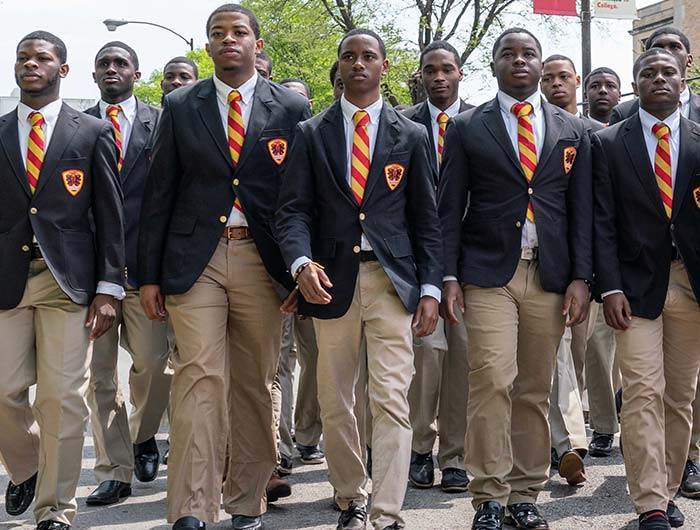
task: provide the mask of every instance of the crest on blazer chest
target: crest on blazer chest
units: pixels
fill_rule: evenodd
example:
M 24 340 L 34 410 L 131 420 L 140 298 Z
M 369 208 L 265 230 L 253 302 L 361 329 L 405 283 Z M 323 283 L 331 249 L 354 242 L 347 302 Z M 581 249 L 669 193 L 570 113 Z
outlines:
M 284 161 L 286 157 L 287 153 L 288 143 L 286 139 L 280 138 L 270 139 L 267 143 L 268 150 L 272 159 L 277 165 L 281 165 Z
M 576 157 L 577 151 L 575 147 L 569 146 L 564 149 L 563 154 L 563 167 L 566 174 L 570 172 L 574 164 Z
M 386 181 L 389 188 L 392 191 L 396 189 L 400 183 L 405 173 L 405 168 L 401 164 L 393 163 L 385 166 L 384 171 Z
M 695 189 L 694 187 L 692 194 L 693 194 L 693 198 L 695 202 L 697 208 L 700 208 L 700 187 L 696 187 Z
M 84 184 L 84 171 L 77 169 L 68 169 L 61 173 L 62 180 L 65 188 L 71 196 L 75 197 L 79 194 Z

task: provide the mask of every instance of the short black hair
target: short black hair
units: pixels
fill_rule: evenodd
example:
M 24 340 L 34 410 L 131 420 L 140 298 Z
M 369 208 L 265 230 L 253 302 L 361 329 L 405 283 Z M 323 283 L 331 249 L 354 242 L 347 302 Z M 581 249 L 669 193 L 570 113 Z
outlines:
M 645 50 L 649 50 L 654 47 L 654 43 L 661 35 L 670 34 L 678 36 L 680 41 L 684 46 L 687 52 L 690 53 L 691 51 L 690 46 L 690 42 L 687 36 L 679 29 L 672 26 L 665 26 L 656 30 L 646 39 L 645 44 Z
M 559 54 L 553 54 L 548 57 L 542 62 L 543 66 L 551 62 L 558 61 L 565 61 L 569 63 L 572 67 L 575 73 L 577 73 L 576 67 L 573 61 L 569 57 Z
M 335 85 L 335 81 L 338 71 L 338 60 L 336 60 L 331 66 L 329 73 L 331 85 L 333 88 Z
M 583 87 L 584 91 L 588 89 L 588 85 L 593 77 L 600 75 L 606 74 L 611 75 L 615 77 L 618 84 L 618 90 L 621 86 L 620 76 L 612 69 L 608 67 L 598 67 L 591 71 L 585 78 L 583 83 Z
M 97 59 L 103 51 L 109 48 L 117 48 L 121 49 L 125 51 L 129 54 L 131 61 L 136 70 L 140 69 L 139 68 L 139 60 L 137 55 L 135 51 L 129 46 L 125 43 L 121 41 L 110 41 L 101 47 L 96 54 L 95 59 L 96 63 Z
M 657 55 L 666 56 L 672 58 L 679 70 L 679 74 L 683 70 L 677 59 L 675 55 L 668 51 L 662 48 L 652 48 L 639 55 L 639 56 L 635 61 L 633 67 L 633 77 L 636 83 L 637 76 L 641 68 L 641 63 L 646 59 L 653 56 Z
M 384 42 L 382 38 L 375 32 L 369 29 L 363 28 L 356 28 L 346 33 L 342 38 L 338 46 L 337 52 L 339 56 L 343 44 L 348 38 L 359 35 L 364 35 L 369 36 L 375 39 L 378 43 L 383 60 L 386 59 L 386 47 Z
M 195 78 L 199 78 L 199 72 L 197 64 L 189 58 L 185 56 L 177 56 L 168 61 L 165 65 L 163 70 L 165 70 L 169 65 L 174 64 L 186 64 L 192 68 Z
M 456 49 L 449 43 L 445 41 L 441 40 L 437 40 L 430 43 L 421 51 L 419 61 L 419 68 L 422 68 L 423 64 L 424 57 L 429 53 L 436 50 L 444 50 L 452 54 L 459 69 L 462 67 L 462 61 L 460 55 Z
M 206 23 L 206 34 L 208 38 L 212 18 L 219 13 L 226 13 L 228 12 L 245 14 L 248 17 L 250 25 L 256 39 L 260 39 L 260 28 L 258 20 L 255 14 L 250 10 L 238 4 L 228 3 L 230 4 L 224 4 L 215 9 L 209 16 Z
M 16 49 L 16 53 L 18 51 L 20 46 L 25 42 L 31 40 L 42 40 L 48 42 L 54 46 L 60 63 L 65 64 L 67 60 L 67 49 L 65 43 L 57 36 L 49 32 L 41 30 L 38 30 L 25 35 L 19 42 Z
M 535 42 L 541 56 L 542 52 L 542 47 L 540 42 L 534 34 L 528 30 L 523 28 L 517 27 L 508 28 L 499 35 L 494 43 L 492 50 L 492 58 L 495 58 L 496 53 L 500 46 L 502 41 L 507 35 L 521 33 L 529 35 Z
M 271 76 L 272 72 L 273 66 L 273 61 L 271 57 L 266 53 L 264 49 L 257 54 L 257 58 L 260 59 L 265 62 L 269 65 L 269 73 Z
M 298 83 L 303 85 L 305 89 L 308 98 L 311 99 L 311 91 L 309 86 L 306 81 L 300 78 L 289 77 L 281 80 L 277 83 L 284 86 L 287 83 Z

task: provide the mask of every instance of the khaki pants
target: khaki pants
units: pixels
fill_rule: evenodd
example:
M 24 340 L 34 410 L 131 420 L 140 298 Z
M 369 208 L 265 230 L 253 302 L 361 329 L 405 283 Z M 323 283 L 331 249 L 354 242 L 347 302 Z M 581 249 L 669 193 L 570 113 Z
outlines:
M 169 403 L 170 375 L 165 372 L 170 352 L 166 323 L 149 320 L 141 308 L 138 290 L 127 290 L 126 298 L 117 305 L 117 317 L 112 328 L 94 343 L 89 388 L 87 397 L 91 412 L 91 423 L 94 437 L 96 458 L 94 471 L 98 482 L 113 480 L 130 483 L 134 465 L 133 444 L 141 443 L 157 435 L 163 414 Z M 131 355 L 132 365 L 129 375 L 130 398 L 133 409 L 131 415 L 127 417 L 126 405 L 119 386 L 117 363 L 120 344 Z
M 615 401 L 615 393 L 621 384 L 618 366 L 616 360 L 615 334 L 613 329 L 607 326 L 601 304 L 591 303 L 591 314 L 590 319 L 595 323 L 587 345 L 585 366 L 589 409 L 589 423 L 592 430 L 601 433 L 613 434 L 619 432 L 619 426 Z
M 280 354 L 278 366 L 272 387 L 273 410 L 275 422 L 276 443 L 278 452 L 277 460 L 278 464 L 281 456 L 292 459 L 294 452 L 294 443 L 292 437 L 292 414 L 294 375 L 295 364 L 293 330 L 294 315 L 286 315 L 282 321 Z
M 336 491 L 336 502 L 345 510 L 350 502 L 363 505 L 367 503 L 366 475 L 355 412 L 355 393 L 361 362 L 361 343 L 364 335 L 367 343 L 368 394 L 372 416 L 372 455 L 373 459 L 371 523 L 378 530 L 397 522 L 403 523 L 400 513 L 406 491 L 412 437 L 407 396 L 414 371 L 411 326 L 412 315 L 406 311 L 388 277 L 378 262 L 360 263 L 353 300 L 346 314 L 340 318 L 327 320 L 313 319 L 319 348 L 318 375 L 319 398 L 330 480 Z
M 696 391 L 696 395 L 692 406 L 693 410 L 692 425 L 692 429 L 688 460 L 691 460 L 696 463 L 700 463 L 700 385 L 699 383 Z
M 695 398 L 700 362 L 700 309 L 690 286 L 687 274 L 681 262 L 672 262 L 668 290 L 662 314 L 655 320 L 633 317 L 629 328 L 623 332 L 616 332 L 617 344 L 620 360 L 624 398 L 621 416 L 622 435 L 624 443 L 624 457 L 630 494 L 638 514 L 652 510 L 666 510 L 668 501 L 676 494 L 681 480 L 691 435 L 692 403 Z
M 441 469 L 453 468 L 464 469 L 464 439 L 466 431 L 466 397 L 468 393 L 468 375 L 466 334 L 463 323 L 453 326 L 440 319 L 436 330 L 432 335 L 422 338 L 414 337 L 415 374 L 408 394 L 411 413 L 411 423 L 413 430 L 412 450 L 424 455 L 432 452 L 436 439 L 439 439 L 438 456 L 438 464 Z
M 549 396 L 557 351 L 564 329 L 562 311 L 563 295 L 543 291 L 540 285 L 538 262 L 521 260 L 511 281 L 503 288 L 484 288 L 464 284 L 465 322 L 469 342 L 468 357 L 469 368 L 468 425 L 465 444 L 466 467 L 474 476 L 469 485 L 474 507 L 492 499 L 503 504 L 534 502 L 548 479 L 550 452 L 550 436 L 547 418 Z
M 583 457 L 587 452 L 587 438 L 582 403 L 576 376 L 576 370 L 572 355 L 572 330 L 567 327 L 558 348 L 550 398 L 549 415 L 549 422 L 551 433 L 551 445 L 560 457 L 567 451 L 575 450 Z M 585 327 L 587 323 L 583 323 L 576 327 Z
M 43 260 L 33 260 L 31 264 L 24 294 L 18 306 L 10 310 L 0 310 L 0 338 L 3 344 L 0 360 L 0 456 L 13 484 L 22 483 L 38 472 L 34 512 L 37 523 L 51 519 L 70 525 L 76 514 L 77 506 L 75 495 L 81 469 L 83 442 L 88 413 L 85 395 L 87 391 L 90 361 L 88 330 L 85 326 L 87 307 L 74 304 L 60 288 Z M 36 398 L 32 409 L 29 402 L 29 388 L 36 383 Z
M 200 277 L 187 293 L 166 297 L 166 306 L 171 318 L 178 347 L 173 357 L 174 373 L 171 388 L 172 416 L 168 478 L 168 521 L 172 522 L 188 514 L 206 522 L 218 522 L 226 445 L 230 426 L 230 456 L 227 480 L 224 486 L 224 506 L 227 512 L 251 516 L 261 515 L 266 509 L 265 488 L 275 467 L 276 455 L 271 389 L 279 358 L 281 315 L 279 309 L 280 302 L 252 239 L 238 241 L 221 239 L 209 263 Z
M 318 348 L 312 319 L 294 319 L 294 329 L 297 348 L 297 360 L 300 366 L 299 381 L 294 414 L 294 419 L 296 442 L 301 445 L 314 446 L 319 444 L 322 432 L 322 426 L 317 393 L 317 383 L 316 374 L 317 370 Z

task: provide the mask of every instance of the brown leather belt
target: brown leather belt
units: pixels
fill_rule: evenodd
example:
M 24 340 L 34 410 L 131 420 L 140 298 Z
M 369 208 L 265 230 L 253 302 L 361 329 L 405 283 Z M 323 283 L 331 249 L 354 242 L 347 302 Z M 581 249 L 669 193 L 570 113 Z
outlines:
M 248 227 L 240 227 L 228 226 L 224 228 L 223 237 L 230 240 L 241 240 L 250 239 L 252 236 L 250 231 Z

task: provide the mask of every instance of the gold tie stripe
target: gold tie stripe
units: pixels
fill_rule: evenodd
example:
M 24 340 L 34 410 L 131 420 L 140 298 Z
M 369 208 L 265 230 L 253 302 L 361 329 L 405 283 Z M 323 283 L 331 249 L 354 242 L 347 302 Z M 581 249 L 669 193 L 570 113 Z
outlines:
M 673 195 L 672 180 L 672 167 L 670 145 L 670 129 L 666 124 L 659 122 L 652 127 L 652 131 L 655 135 L 657 139 L 657 146 L 655 152 L 654 171 L 664 209 L 669 219 L 672 217 Z
M 241 96 L 239 90 L 232 90 L 228 96 L 228 102 L 229 106 L 227 124 L 227 132 L 229 151 L 235 169 L 239 160 L 245 136 L 245 128 L 240 104 Z M 237 196 L 234 201 L 234 207 L 243 214 L 243 208 Z
M 537 163 L 537 152 L 536 141 L 532 122 L 530 115 L 533 111 L 533 106 L 529 103 L 517 103 L 512 106 L 512 112 L 516 115 L 518 122 L 517 134 L 520 165 L 527 181 L 529 185 L 536 171 Z M 535 218 L 534 210 L 531 199 L 528 203 L 526 216 L 529 221 L 534 222 Z
M 443 153 L 444 145 L 444 139 L 447 123 L 449 119 L 448 115 L 444 112 L 440 112 L 437 117 L 438 129 L 438 165 L 441 165 Z
M 114 138 L 118 154 L 118 169 L 120 172 L 123 165 L 123 137 L 120 123 L 118 119 L 119 113 L 122 112 L 122 108 L 117 105 L 109 105 L 106 109 L 106 113 L 113 127 L 114 133 Z
M 367 179 L 370 167 L 370 142 L 368 134 L 367 127 L 370 121 L 369 114 L 365 111 L 357 111 L 352 118 L 355 126 L 351 156 L 351 190 L 358 204 L 362 204 Z
M 31 129 L 29 135 L 26 162 L 26 171 L 28 183 L 32 194 L 35 193 L 44 159 L 45 147 L 45 135 L 42 127 L 45 123 L 43 115 L 38 112 L 31 112 L 28 117 L 31 125 Z

